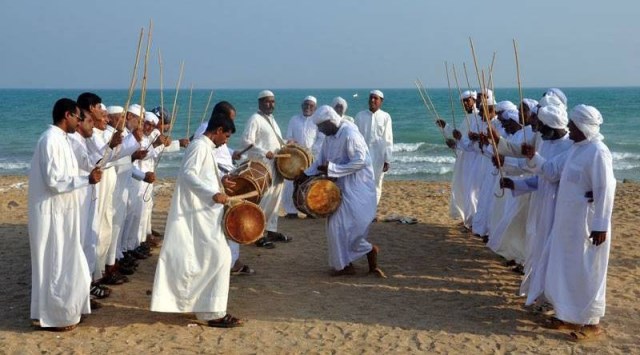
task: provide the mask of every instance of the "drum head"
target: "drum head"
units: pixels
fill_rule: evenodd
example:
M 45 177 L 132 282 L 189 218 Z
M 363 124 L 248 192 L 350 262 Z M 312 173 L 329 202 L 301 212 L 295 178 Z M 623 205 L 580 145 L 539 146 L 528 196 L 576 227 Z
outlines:
M 330 215 L 337 210 L 341 202 L 341 193 L 339 188 L 333 181 L 326 179 L 318 179 L 311 182 L 306 195 L 306 209 L 312 213 L 315 217 L 325 217 Z
M 240 176 L 230 176 L 229 180 L 233 181 L 236 184 L 231 189 L 225 187 L 225 193 L 229 196 L 234 196 L 243 194 L 255 191 L 258 191 L 258 195 L 253 197 L 248 198 L 247 200 L 254 203 L 259 203 L 262 193 L 258 186 L 256 186 L 256 182 Z
M 278 171 L 285 179 L 292 180 L 294 179 L 311 165 L 311 158 L 302 148 L 292 145 L 288 145 L 279 150 L 277 154 L 289 154 L 291 157 L 279 157 L 276 161 L 276 166 Z
M 240 244 L 249 244 L 253 243 L 263 235 L 266 223 L 265 215 L 258 205 L 248 202 L 242 202 L 228 208 L 224 216 L 224 230 L 226 236 Z

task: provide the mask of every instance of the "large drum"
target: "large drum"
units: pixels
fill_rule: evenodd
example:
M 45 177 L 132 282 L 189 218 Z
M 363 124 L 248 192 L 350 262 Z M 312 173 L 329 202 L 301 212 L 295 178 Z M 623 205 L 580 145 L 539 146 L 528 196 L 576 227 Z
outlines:
M 285 155 L 282 157 L 276 157 L 276 167 L 279 173 L 287 180 L 294 180 L 298 175 L 309 167 L 313 161 L 313 156 L 311 152 L 304 147 L 294 143 L 284 145 L 277 153 L 277 155 Z
M 304 213 L 318 218 L 327 217 L 337 210 L 341 202 L 341 192 L 338 186 L 332 181 L 323 176 L 315 176 L 296 186 L 294 193 L 293 200 L 296 208 Z
M 229 180 L 233 181 L 236 185 L 231 188 L 225 188 L 225 193 L 229 196 L 239 195 L 255 191 L 257 191 L 259 195 L 248 198 L 248 200 L 254 203 L 259 203 L 261 198 L 270 186 L 272 182 L 272 178 L 268 168 L 264 163 L 256 160 L 248 160 L 229 173 Z
M 224 232 L 228 238 L 240 244 L 249 244 L 253 243 L 262 237 L 265 229 L 266 221 L 265 215 L 258 205 L 245 200 L 243 200 L 225 208 L 223 220 Z

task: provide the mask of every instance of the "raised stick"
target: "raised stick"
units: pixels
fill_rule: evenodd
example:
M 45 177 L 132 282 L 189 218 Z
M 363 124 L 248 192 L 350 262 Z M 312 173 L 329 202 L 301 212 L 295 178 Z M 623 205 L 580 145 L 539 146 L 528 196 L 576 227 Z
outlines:
M 465 62 L 463 62 L 463 66 L 466 82 L 467 82 L 468 90 L 472 90 L 469 79 L 467 67 Z M 480 126 L 477 115 L 475 113 L 474 115 L 475 121 L 478 128 L 478 130 Z M 477 98 L 476 99 L 477 101 Z
M 417 88 L 421 98 L 428 112 L 431 112 L 434 116 L 435 117 L 434 122 L 439 118 L 438 114 L 429 97 L 422 83 L 419 79 L 416 79 L 415 84 Z M 446 136 L 443 128 L 437 125 L 442 135 L 444 140 L 446 141 Z M 430 105 L 431 102 L 431 107 Z
M 192 100 L 193 88 L 193 84 L 192 82 L 190 89 L 189 101 L 188 108 L 188 117 L 187 122 L 186 137 L 189 138 L 190 136 L 190 124 L 192 109 Z
M 523 142 L 527 143 L 526 142 L 526 138 L 525 121 L 523 111 L 524 113 L 523 107 L 524 103 L 523 102 L 523 95 L 521 81 L 519 61 L 517 42 L 514 38 L 513 40 L 513 45 L 514 49 L 516 66 L 517 74 L 517 80 L 520 99 L 519 115 L 521 120 L 522 128 L 523 132 Z
M 141 45 L 144 33 L 144 28 L 141 28 L 140 31 L 139 38 L 137 46 L 135 61 L 130 85 L 127 99 L 126 103 L 124 107 L 125 112 L 127 111 L 129 106 L 131 102 L 137 78 L 137 71 L 139 60 Z M 119 130 L 123 130 L 125 123 L 126 119 L 122 121 L 122 128 L 114 127 Z
M 211 90 L 207 103 L 205 107 L 205 109 L 202 116 L 200 124 L 202 124 L 207 115 L 209 106 L 211 102 L 213 95 L 213 90 Z
M 462 93 L 458 80 L 457 76 L 457 72 L 455 68 L 455 64 L 453 64 L 452 67 L 454 77 L 459 94 L 459 97 L 462 97 Z M 465 113 L 465 118 L 467 125 L 467 127 L 469 131 L 471 130 L 470 125 L 469 115 L 465 108 L 464 103 L 460 100 L 461 105 L 464 113 Z
M 166 110 L 164 104 L 163 83 L 163 64 L 162 57 L 160 49 L 158 49 L 158 57 L 160 76 L 160 105 L 162 110 L 164 111 Z M 161 122 L 161 130 L 163 134 L 164 132 L 164 116 Z
M 450 80 L 449 75 L 448 63 L 445 60 L 444 65 L 445 63 L 445 68 L 448 86 L 448 90 L 450 99 L 451 112 L 452 116 L 452 121 L 454 129 L 457 129 L 456 125 L 455 116 L 455 112 L 452 93 Z
M 141 91 L 140 106 L 144 111 L 144 107 L 146 98 L 147 80 L 148 66 L 149 56 L 152 38 L 152 30 L 153 24 L 152 20 L 150 20 L 145 57 L 144 62 L 143 76 L 141 86 Z M 141 112 L 141 115 L 139 119 L 139 123 L 138 127 L 140 128 L 142 125 L 144 117 L 144 112 Z

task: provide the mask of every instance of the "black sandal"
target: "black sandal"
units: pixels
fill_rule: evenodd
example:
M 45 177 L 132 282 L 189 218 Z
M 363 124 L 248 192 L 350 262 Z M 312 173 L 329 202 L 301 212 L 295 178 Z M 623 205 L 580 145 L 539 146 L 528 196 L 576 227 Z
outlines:
M 281 233 L 277 232 L 267 232 L 267 239 L 272 242 L 280 242 L 287 243 L 292 241 L 294 239 L 291 237 L 289 237 Z
M 234 317 L 229 314 L 226 314 L 223 318 L 212 320 L 207 321 L 208 326 L 212 327 L 225 328 L 230 328 L 243 326 L 245 324 L 239 319 Z
M 268 238 L 264 237 L 255 242 L 255 245 L 258 247 L 262 247 L 267 249 L 271 249 L 275 248 L 275 247 L 274 243 L 266 239 Z
M 90 295 L 91 295 L 99 299 L 103 299 L 109 297 L 111 293 L 111 289 L 102 286 L 97 284 L 92 284 L 90 290 Z

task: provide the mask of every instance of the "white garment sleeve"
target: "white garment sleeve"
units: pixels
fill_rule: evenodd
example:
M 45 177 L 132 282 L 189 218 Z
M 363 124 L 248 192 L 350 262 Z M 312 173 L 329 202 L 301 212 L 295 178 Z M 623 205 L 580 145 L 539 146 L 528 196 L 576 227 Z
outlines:
M 332 162 L 329 162 L 328 167 L 328 176 L 333 177 L 342 177 L 356 172 L 366 166 L 366 154 L 367 150 L 365 140 L 358 140 L 353 137 L 348 137 L 346 148 L 349 161 L 344 164 L 336 164 Z
M 591 225 L 591 231 L 608 231 L 611 220 L 615 195 L 616 181 L 613 173 L 612 162 L 612 158 L 610 152 L 602 150 L 598 150 L 596 155 L 591 163 L 590 169 L 592 189 L 593 195 L 594 213 Z
M 385 123 L 384 136 L 385 145 L 384 162 L 388 162 L 387 163 L 391 162 L 392 156 L 393 138 L 392 123 L 390 115 L 387 114 L 387 119 Z
M 201 172 L 205 164 L 205 160 L 212 156 L 212 152 L 211 152 L 203 146 L 200 146 L 195 149 L 187 150 L 186 154 L 183 161 L 183 175 L 192 192 L 201 199 L 205 201 L 210 201 L 214 195 L 221 191 L 218 185 L 213 186 L 204 182 L 200 177 Z
M 259 124 L 256 119 L 251 119 L 248 121 L 241 140 L 241 142 L 243 149 L 250 145 L 254 146 L 249 150 L 252 152 L 256 152 L 260 155 L 264 156 L 268 151 L 258 146 L 256 143 L 258 139 L 259 129 Z
M 538 176 L 533 176 L 523 179 L 511 179 L 514 183 L 514 188 L 512 191 L 512 197 L 516 197 L 538 190 Z
M 59 193 L 68 192 L 81 187 L 86 186 L 89 184 L 88 176 L 70 176 L 65 174 L 65 167 L 61 165 L 61 161 L 60 157 L 66 153 L 62 151 L 63 148 L 58 145 L 56 141 L 53 142 L 49 141 L 48 144 L 43 145 L 43 152 L 39 153 L 45 155 L 40 160 L 41 165 L 41 170 L 44 174 L 43 181 L 49 188 L 52 192 Z M 68 149 L 71 150 L 71 146 L 68 142 L 69 146 Z M 74 154 L 72 150 L 69 154 Z
M 143 181 L 145 177 L 145 172 L 144 172 L 141 170 L 135 165 L 133 165 L 132 172 L 132 177 L 137 180 L 139 181 Z

